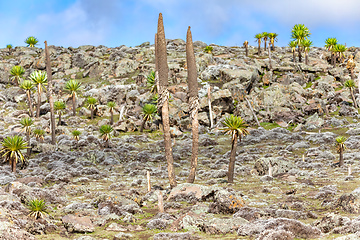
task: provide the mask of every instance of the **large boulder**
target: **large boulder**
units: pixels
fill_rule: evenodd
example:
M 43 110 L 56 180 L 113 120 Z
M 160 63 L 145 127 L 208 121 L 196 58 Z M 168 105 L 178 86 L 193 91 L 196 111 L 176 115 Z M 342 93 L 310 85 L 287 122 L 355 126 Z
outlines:
M 268 158 L 263 157 L 263 158 L 258 159 L 255 163 L 254 169 L 257 170 L 258 174 L 262 176 L 268 174 L 269 170 L 269 162 L 273 168 L 273 175 L 282 174 L 280 173 L 285 173 L 294 168 L 295 168 L 295 165 L 290 161 L 282 157 L 276 157 L 278 158 L 272 157 L 266 157 Z
M 212 218 L 203 222 L 200 227 L 201 230 L 208 234 L 225 234 L 234 232 L 241 226 L 248 223 L 248 221 L 240 217 L 236 218 L 222 218 L 224 219 L 216 218 Z
M 274 218 L 276 219 L 261 220 L 257 220 L 257 221 L 240 226 L 237 232 L 238 236 L 251 236 L 256 235 L 263 234 L 267 231 L 271 230 L 276 231 L 282 231 L 291 232 L 295 237 L 308 239 L 311 238 L 318 238 L 321 234 L 320 229 L 305 224 L 297 220 L 290 219 L 284 218 Z
M 95 228 L 90 218 L 88 217 L 78 217 L 74 215 L 70 214 L 63 217 L 62 216 L 62 221 L 64 225 L 64 227 L 69 231 L 67 232 L 89 233 L 94 232 Z

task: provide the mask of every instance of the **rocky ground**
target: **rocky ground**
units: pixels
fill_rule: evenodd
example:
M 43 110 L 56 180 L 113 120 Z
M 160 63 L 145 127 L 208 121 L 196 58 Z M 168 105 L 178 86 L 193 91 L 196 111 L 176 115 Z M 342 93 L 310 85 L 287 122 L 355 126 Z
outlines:
M 331 54 L 322 48 L 311 48 L 309 66 L 302 63 L 293 64 L 290 48 L 277 48 L 272 54 L 272 71 L 267 56 L 257 56 L 255 48 L 250 48 L 249 57 L 245 57 L 245 49 L 241 47 L 226 47 L 213 45 L 213 54 L 203 54 L 204 42 L 194 42 L 200 85 L 200 140 L 199 163 L 195 184 L 185 184 L 190 166 L 191 146 L 190 121 L 188 115 L 185 50 L 184 40 L 167 40 L 170 88 L 171 96 L 170 111 L 173 139 L 173 149 L 178 187 L 169 190 L 162 134 L 154 121 L 143 134 L 137 132 L 141 124 L 141 106 L 152 101 L 153 96 L 146 84 L 146 77 L 154 67 L 154 46 L 147 43 L 132 48 L 124 46 L 115 48 L 84 46 L 75 49 L 50 46 L 54 84 L 55 100 L 62 99 L 68 103 L 67 113 L 63 117 L 65 124 L 57 128 L 57 145 L 52 146 L 48 135 L 43 142 L 31 139 L 33 151 L 27 168 L 12 173 L 7 163 L 0 167 L 0 239 L 71 239 L 84 240 L 103 239 L 280 239 L 360 239 L 360 211 L 359 164 L 360 114 L 352 105 L 349 89 L 343 89 L 343 83 L 350 78 L 344 62 L 334 69 L 329 63 Z M 26 78 L 34 69 L 45 70 L 44 51 L 38 48 L 18 47 L 14 50 L 0 49 L 0 139 L 15 134 L 23 135 L 19 119 L 28 116 L 26 95 L 20 88 L 10 83 L 9 72 L 12 66 L 21 64 L 26 70 Z M 249 133 L 238 145 L 234 184 L 227 183 L 226 177 L 230 154 L 230 138 L 221 132 L 221 120 L 232 113 L 242 116 L 250 124 Z M 98 132 L 99 126 L 109 122 L 110 115 L 105 107 L 110 100 L 118 104 L 118 111 L 124 107 L 126 114 L 122 120 L 116 112 L 115 135 L 111 140 L 110 148 L 104 148 Z M 71 117 L 71 98 L 62 88 L 68 79 L 78 79 L 83 87 L 77 102 L 79 116 Z M 25 203 L 34 198 L 45 200 L 49 214 L 43 219 L 31 219 Z M 335 146 L 335 138 L 340 135 L 346 136 L 345 167 L 336 167 L 338 156 Z M 41 117 L 34 122 L 36 126 L 49 131 L 49 105 L 44 94 L 42 98 Z M 98 116 L 92 121 L 84 100 L 91 95 L 99 100 Z M 207 88 L 212 87 L 211 101 L 213 106 L 215 127 L 209 130 Z M 250 100 L 262 127 L 257 127 L 244 97 Z M 163 194 L 165 213 L 160 213 L 157 206 L 158 194 Z M 83 131 L 79 141 L 72 140 L 70 132 L 76 129 Z M 346 55 L 354 54 L 358 64 L 360 56 L 357 48 L 350 48 Z M 152 191 L 147 192 L 146 172 L 151 174 Z M 273 177 L 267 176 L 269 161 L 273 166 Z M 353 173 L 347 173 L 350 165 Z

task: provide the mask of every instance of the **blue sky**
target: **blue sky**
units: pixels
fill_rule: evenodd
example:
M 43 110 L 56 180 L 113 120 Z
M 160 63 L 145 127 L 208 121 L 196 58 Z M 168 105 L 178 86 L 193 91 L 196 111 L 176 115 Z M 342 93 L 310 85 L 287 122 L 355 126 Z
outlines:
M 147 41 L 153 42 L 159 12 L 163 13 L 166 37 L 172 39 L 178 38 L 185 39 L 187 27 L 191 26 L 194 41 L 199 40 L 220 45 L 239 46 L 247 39 L 251 45 L 256 45 L 254 35 L 261 32 L 275 32 L 279 34 L 277 45 L 286 46 L 290 40 L 290 33 L 292 26 L 298 23 L 304 23 L 310 30 L 312 40 L 315 46 L 323 46 L 326 37 L 336 37 L 340 43 L 350 46 L 360 46 L 360 31 L 358 31 L 360 24 L 360 0 L 325 0 L 304 0 L 300 1 L 284 0 L 206 0 L 63 0 L 16 0 L 10 1 L 0 0 L 0 18 L 1 26 L 0 48 L 5 47 L 7 43 L 16 46 L 25 46 L 24 39 L 29 36 L 36 36 L 39 40 L 39 47 L 44 47 L 43 41 L 47 40 L 49 45 L 77 47 L 81 45 L 104 45 L 110 47 L 114 47 L 122 45 L 135 46 Z

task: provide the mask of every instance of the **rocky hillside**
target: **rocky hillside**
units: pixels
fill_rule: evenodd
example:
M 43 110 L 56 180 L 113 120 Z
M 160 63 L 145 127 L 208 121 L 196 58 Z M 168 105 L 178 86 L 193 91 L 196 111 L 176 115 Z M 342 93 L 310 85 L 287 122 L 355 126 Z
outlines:
M 142 119 L 141 108 L 155 99 L 147 84 L 147 77 L 154 68 L 154 46 L 147 43 L 132 48 L 124 46 L 114 48 L 87 46 L 75 48 L 49 46 L 54 84 L 54 100 L 62 100 L 68 104 L 62 125 L 57 128 L 56 146 L 51 145 L 49 135 L 42 141 L 32 137 L 30 143 L 33 151 L 28 166 L 13 173 L 7 163 L 0 166 L 0 239 L 66 239 L 88 240 L 99 239 L 310 239 L 360 239 L 360 197 L 358 185 L 360 150 L 359 152 L 360 127 L 358 110 L 354 108 L 349 90 L 343 87 L 345 81 L 351 78 L 345 62 L 334 68 L 330 64 L 330 53 L 322 48 L 311 48 L 308 65 L 293 62 L 291 48 L 278 48 L 272 53 L 271 66 L 267 55 L 256 55 L 257 49 L 250 47 L 248 58 L 243 47 L 228 47 L 213 45 L 213 52 L 209 54 L 203 51 L 207 44 L 198 41 L 194 43 L 198 73 L 200 105 L 200 140 L 199 163 L 195 184 L 185 184 L 190 169 L 191 141 L 187 99 L 185 41 L 177 39 L 167 41 L 170 90 L 170 118 L 174 142 L 173 149 L 178 187 L 169 190 L 162 135 L 156 120 L 147 126 L 145 133 L 139 133 Z M 34 70 L 45 70 L 45 55 L 43 49 L 35 48 L 17 47 L 12 50 L 0 49 L 0 140 L 12 135 L 25 135 L 21 130 L 20 119 L 28 116 L 27 96 L 23 90 L 11 83 L 9 71 L 15 65 L 24 66 L 26 79 Z M 249 134 L 238 143 L 234 184 L 228 184 L 226 178 L 231 146 L 229 137 L 221 133 L 221 121 L 229 114 L 241 115 L 249 125 Z M 99 126 L 109 123 L 110 115 L 106 105 L 110 100 L 117 103 L 114 128 L 115 132 L 108 148 L 104 148 L 99 135 Z M 78 116 L 72 116 L 71 96 L 63 90 L 69 79 L 76 79 L 83 84 L 77 100 Z M 40 119 L 35 119 L 35 127 L 50 132 L 49 105 L 43 92 Z M 35 219 L 29 215 L 28 202 L 34 199 L 45 200 L 47 213 L 43 218 Z M 335 163 L 339 160 L 334 138 L 341 135 L 346 136 L 345 166 L 340 168 Z M 92 121 L 85 100 L 91 96 L 98 100 L 96 117 Z M 210 86 L 214 128 L 209 128 L 210 123 L 207 91 Z M 355 48 L 350 48 L 345 57 L 352 54 L 359 65 L 360 55 Z M 159 194 L 163 197 L 165 212 L 160 214 L 157 206 Z M 72 139 L 71 132 L 76 129 L 82 132 L 78 141 Z M 147 192 L 147 170 L 151 174 L 152 190 Z M 262 127 L 258 127 L 248 104 L 253 108 Z M 268 176 L 269 162 L 273 167 L 273 176 Z M 33 102 L 38 100 L 34 91 Z M 123 119 L 118 118 L 123 110 Z M 359 94 L 355 88 L 355 98 Z M 360 72 L 357 66 L 354 73 Z

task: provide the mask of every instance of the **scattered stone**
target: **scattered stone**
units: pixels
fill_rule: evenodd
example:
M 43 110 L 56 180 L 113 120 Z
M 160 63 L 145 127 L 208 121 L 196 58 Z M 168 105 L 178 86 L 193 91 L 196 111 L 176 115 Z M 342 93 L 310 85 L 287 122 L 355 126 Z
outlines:
M 78 217 L 71 214 L 63 217 L 62 216 L 62 221 L 64 225 L 68 232 L 73 233 L 71 232 L 85 233 L 89 233 L 94 232 L 95 229 L 93 224 L 89 217 Z

